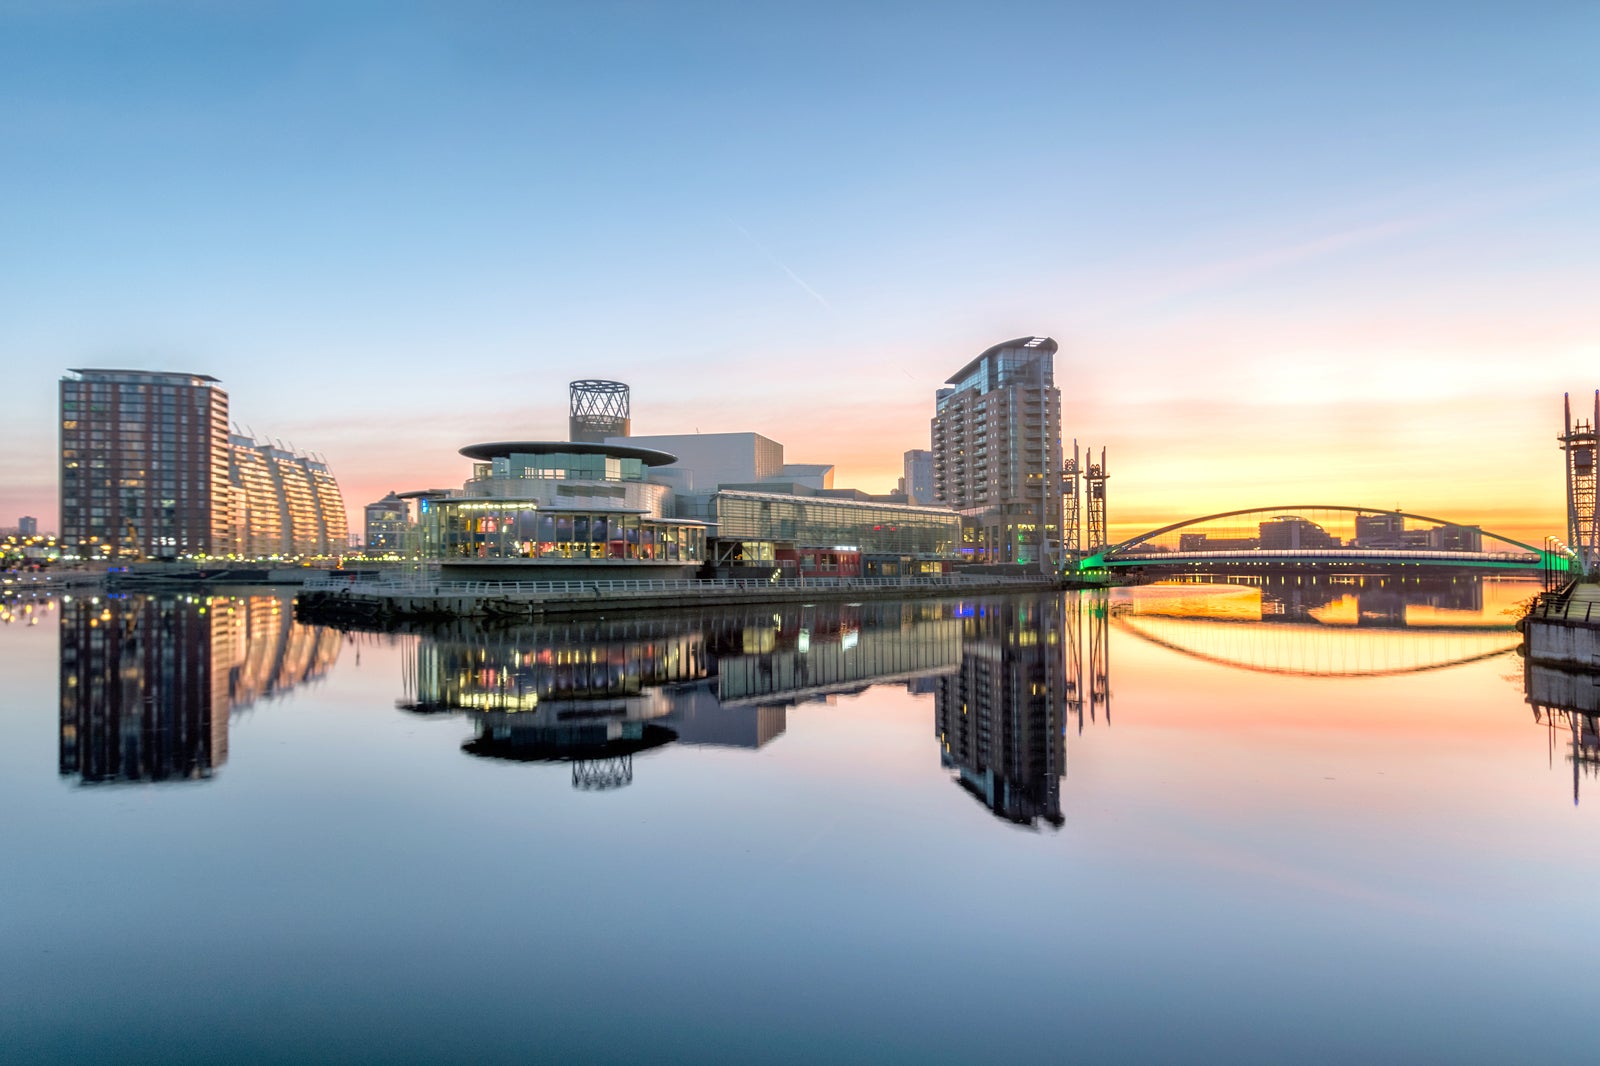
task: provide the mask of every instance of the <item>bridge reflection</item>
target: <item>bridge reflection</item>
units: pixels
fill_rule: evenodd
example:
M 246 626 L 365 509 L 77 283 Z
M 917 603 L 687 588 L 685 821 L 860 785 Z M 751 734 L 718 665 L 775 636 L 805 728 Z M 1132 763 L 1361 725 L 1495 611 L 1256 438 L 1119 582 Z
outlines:
M 1146 586 L 1109 609 L 1117 629 L 1134 637 L 1193 658 L 1243 670 L 1314 677 L 1386 676 L 1442 669 L 1500 655 L 1518 646 L 1521 638 L 1514 625 L 1516 602 L 1532 593 L 1526 581 L 1488 581 L 1472 576 L 1428 580 L 1375 578 L 1355 582 L 1301 577 L 1258 580 L 1248 585 Z
M 200 595 L 150 593 L 119 596 L 62 597 L 58 604 L 60 619 L 59 773 L 86 784 L 199 780 L 211 777 L 227 760 L 230 714 L 322 677 L 338 659 L 342 636 L 334 630 L 295 623 L 287 594 Z

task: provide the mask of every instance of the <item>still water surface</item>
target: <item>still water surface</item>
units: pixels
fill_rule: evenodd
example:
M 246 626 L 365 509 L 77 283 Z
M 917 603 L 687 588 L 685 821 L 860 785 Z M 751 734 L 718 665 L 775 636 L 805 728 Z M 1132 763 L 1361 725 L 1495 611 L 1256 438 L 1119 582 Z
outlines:
M 838 605 L 411 634 L 346 634 L 293 622 L 289 597 L 243 589 L 230 595 L 43 598 L 12 603 L 0 639 L 7 693 L 0 711 L 0 1058 L 21 1062 L 375 1061 L 1284 1061 L 1493 1062 L 1592 1057 L 1585 1019 L 1596 974 L 1597 811 L 1594 720 L 1529 705 L 1512 618 L 1528 584 L 1464 581 L 1427 585 L 1158 586 L 1051 597 Z

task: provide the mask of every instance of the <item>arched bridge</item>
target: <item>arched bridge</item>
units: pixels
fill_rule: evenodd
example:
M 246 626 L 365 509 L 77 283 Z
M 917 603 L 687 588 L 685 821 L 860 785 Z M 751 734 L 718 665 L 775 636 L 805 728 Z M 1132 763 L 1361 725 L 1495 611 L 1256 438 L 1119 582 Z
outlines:
M 1243 509 L 1193 518 L 1155 529 L 1088 555 L 1080 564 L 1080 570 L 1289 568 L 1314 567 L 1341 569 L 1410 567 L 1463 568 L 1532 572 L 1568 570 L 1569 558 L 1564 553 L 1543 550 L 1477 526 L 1403 511 L 1341 505 L 1292 505 Z

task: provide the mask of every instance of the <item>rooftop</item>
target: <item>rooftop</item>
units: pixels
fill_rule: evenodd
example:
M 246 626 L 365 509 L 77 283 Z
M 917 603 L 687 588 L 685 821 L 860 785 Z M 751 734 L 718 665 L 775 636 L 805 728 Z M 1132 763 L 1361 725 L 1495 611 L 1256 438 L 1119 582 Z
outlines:
M 1019 349 L 1038 352 L 1042 354 L 1054 354 L 1058 349 L 1058 344 L 1049 337 L 1025 336 L 995 345 L 981 353 L 948 379 L 946 384 L 957 385 L 964 380 L 986 359 L 1002 350 L 1011 349 Z
M 500 441 L 468 445 L 459 450 L 463 456 L 480 461 L 509 457 L 514 454 L 537 455 L 564 454 L 599 455 L 621 459 L 636 459 L 651 467 L 670 465 L 678 461 L 678 457 L 671 453 L 655 449 L 619 444 L 570 441 Z

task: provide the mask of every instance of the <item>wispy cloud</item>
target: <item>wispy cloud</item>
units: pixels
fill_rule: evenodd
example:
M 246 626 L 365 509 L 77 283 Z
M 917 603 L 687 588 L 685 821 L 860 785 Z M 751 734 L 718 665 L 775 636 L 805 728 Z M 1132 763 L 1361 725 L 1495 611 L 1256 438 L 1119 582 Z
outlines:
M 1112 317 L 1170 300 L 1230 286 L 1240 282 L 1363 247 L 1383 244 L 1409 235 L 1444 228 L 1464 221 L 1491 215 L 1600 184 L 1600 172 L 1586 168 L 1542 180 L 1524 182 L 1511 187 L 1462 193 L 1447 199 L 1432 198 L 1428 207 L 1353 225 L 1326 226 L 1322 232 L 1157 275 L 1136 286 L 1123 299 L 1100 305 L 1098 318 Z M 1411 190 L 1403 199 L 1429 201 L 1424 190 Z
M 831 313 L 834 309 L 821 294 L 794 271 L 779 259 L 766 247 L 761 243 L 743 226 L 736 223 L 735 226 L 746 239 L 771 262 L 782 271 L 795 283 L 827 310 Z

